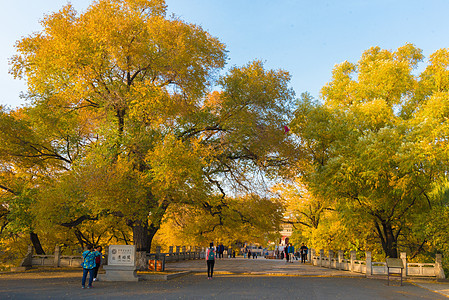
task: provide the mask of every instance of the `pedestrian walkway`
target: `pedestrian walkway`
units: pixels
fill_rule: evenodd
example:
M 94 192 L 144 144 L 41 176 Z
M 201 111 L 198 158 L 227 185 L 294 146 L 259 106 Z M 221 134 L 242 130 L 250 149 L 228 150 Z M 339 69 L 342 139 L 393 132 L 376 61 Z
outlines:
M 311 299 L 315 300 L 338 299 L 353 300 L 404 299 L 447 299 L 449 283 L 427 281 L 413 282 L 406 280 L 401 287 L 398 281 L 388 287 L 386 278 L 379 277 L 367 279 L 361 274 L 316 267 L 298 262 L 290 263 L 281 260 L 251 259 L 235 258 L 237 259 L 217 259 L 214 280 L 207 280 L 205 260 L 182 261 L 168 264 L 166 269 L 171 272 L 190 271 L 194 273 L 166 281 L 112 282 L 102 281 L 100 276 L 100 281 L 94 283 L 93 289 L 81 289 L 81 269 L 33 270 L 24 272 L 0 274 L 0 299 L 156 299 Z
M 292 263 L 288 263 L 284 260 L 260 258 L 256 259 L 238 258 L 217 259 L 215 265 L 214 272 L 218 274 L 237 274 L 260 275 L 274 275 L 297 276 L 331 277 L 365 277 L 363 274 L 347 272 L 333 269 L 321 268 L 307 264 L 301 264 L 299 260 Z M 204 272 L 206 271 L 204 261 L 198 260 L 191 260 L 168 263 L 166 265 L 166 271 L 181 271 Z
M 292 263 L 288 263 L 284 260 L 257 258 L 259 259 L 236 258 L 216 259 L 214 271 L 217 274 L 263 275 L 292 276 L 312 277 L 353 278 L 367 278 L 364 274 L 325 268 L 313 266 L 309 263 L 303 264 L 298 261 Z M 439 282 L 432 279 L 417 279 L 409 278 L 407 281 L 415 285 L 440 294 L 449 298 L 449 281 Z M 189 271 L 202 273 L 206 271 L 204 261 L 200 260 L 192 260 L 188 261 L 181 261 L 166 264 L 166 270 L 174 272 Z M 371 279 L 382 280 L 386 280 L 386 276 L 372 276 Z

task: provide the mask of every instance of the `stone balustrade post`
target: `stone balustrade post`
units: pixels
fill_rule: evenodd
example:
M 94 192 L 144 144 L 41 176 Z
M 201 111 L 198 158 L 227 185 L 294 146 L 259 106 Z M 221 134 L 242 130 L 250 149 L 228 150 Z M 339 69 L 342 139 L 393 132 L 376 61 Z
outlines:
M 333 250 L 329 250 L 328 253 L 329 268 L 332 268 L 332 260 L 334 257 L 334 252 Z
M 343 264 L 344 254 L 343 250 L 338 250 L 338 269 L 342 270 L 343 268 Z
M 372 276 L 372 253 L 370 251 L 366 251 L 365 253 L 366 257 L 366 277 L 371 276 Z
M 445 279 L 445 274 L 442 265 L 442 254 L 436 254 L 435 263 L 435 275 L 437 279 Z
M 174 246 L 169 246 L 169 254 L 172 255 L 173 254 L 173 250 Z
M 55 246 L 54 255 L 54 267 L 59 267 L 60 265 L 60 246 L 56 245 L 58 246 Z
M 30 246 L 29 244 L 27 253 L 26 255 L 22 261 L 19 268 L 14 268 L 18 270 L 19 271 L 23 271 L 31 268 L 32 266 L 32 259 L 34 252 L 34 248 L 31 244 Z
M 309 249 L 308 253 L 307 254 L 307 259 L 310 263 L 311 261 L 313 266 L 313 259 L 312 250 L 314 249 Z
M 355 269 L 356 252 L 357 251 L 350 251 L 350 270 L 352 273 Z
M 176 261 L 179 261 L 180 257 L 180 254 L 181 246 L 176 246 L 176 254 L 175 252 Z
M 407 254 L 405 252 L 401 252 L 400 255 L 400 257 L 403 263 L 404 268 L 402 270 L 402 277 L 404 277 L 404 279 L 407 275 Z
M 320 259 L 319 266 L 322 267 L 324 266 L 324 249 L 320 249 L 320 253 L 319 258 L 320 256 L 319 261 Z
M 316 262 L 314 258 L 316 254 L 315 251 L 315 249 L 311 248 L 309 252 L 311 256 L 311 259 L 312 265 L 316 265 Z

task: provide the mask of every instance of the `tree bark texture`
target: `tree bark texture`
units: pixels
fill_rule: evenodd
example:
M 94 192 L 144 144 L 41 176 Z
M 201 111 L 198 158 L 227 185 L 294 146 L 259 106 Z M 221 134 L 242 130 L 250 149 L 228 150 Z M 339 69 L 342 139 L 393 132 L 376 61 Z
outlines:
M 32 243 L 34 248 L 37 255 L 45 255 L 45 253 L 42 247 L 41 243 L 37 234 L 32 231 L 30 233 L 30 239 Z

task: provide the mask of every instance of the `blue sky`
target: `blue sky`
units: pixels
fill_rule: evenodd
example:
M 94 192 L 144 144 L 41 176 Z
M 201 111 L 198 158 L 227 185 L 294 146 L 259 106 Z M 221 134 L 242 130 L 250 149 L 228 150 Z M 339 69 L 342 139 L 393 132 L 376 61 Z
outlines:
M 291 85 L 298 96 L 303 92 L 307 91 L 317 98 L 321 87 L 330 80 L 332 70 L 335 65 L 344 61 L 357 62 L 363 51 L 373 46 L 379 46 L 386 49 L 395 49 L 407 43 L 411 43 L 422 49 L 426 58 L 437 49 L 449 47 L 449 0 L 335 0 L 331 1 L 311 0 L 186 0 L 165 0 L 168 6 L 169 14 L 173 13 L 185 21 L 199 25 L 226 44 L 229 57 L 227 68 L 231 66 L 241 66 L 255 59 L 263 60 L 267 68 L 288 70 L 292 76 Z M 0 57 L 0 104 L 16 107 L 26 103 L 19 96 L 26 88 L 24 81 L 14 80 L 8 73 L 8 60 L 14 53 L 14 44 L 16 40 L 40 29 L 39 20 L 47 13 L 59 10 L 68 0 L 0 0 L 2 9 L 0 13 L 1 38 Z M 92 0 L 71 0 L 72 5 L 80 12 L 87 8 Z

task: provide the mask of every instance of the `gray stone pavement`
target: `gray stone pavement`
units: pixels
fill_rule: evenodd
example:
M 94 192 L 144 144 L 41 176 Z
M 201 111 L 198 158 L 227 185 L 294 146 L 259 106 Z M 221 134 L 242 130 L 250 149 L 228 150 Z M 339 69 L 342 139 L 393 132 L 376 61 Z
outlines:
M 293 263 L 286 263 L 285 260 L 269 259 L 260 258 L 256 259 L 247 259 L 241 258 L 227 259 L 217 259 L 215 265 L 214 271 L 218 274 L 237 274 L 260 275 L 276 275 L 299 276 L 305 276 L 340 277 L 366 277 L 362 274 L 354 273 L 332 269 L 322 268 L 316 267 L 309 264 L 302 264 L 298 261 L 294 261 Z M 181 261 L 174 263 L 166 263 L 166 271 L 183 271 L 187 270 L 195 272 L 205 272 L 205 262 L 198 260 L 192 260 L 188 261 Z
M 0 299 L 186 299 L 346 299 L 448 299 L 441 294 L 434 292 L 435 286 L 439 287 L 440 292 L 449 287 L 449 283 L 438 283 L 430 281 L 423 281 L 419 287 L 415 282 L 405 281 L 401 287 L 397 281 L 388 287 L 386 278 L 364 278 L 363 275 L 304 265 L 297 262 L 290 264 L 277 260 L 222 259 L 216 262 L 214 280 L 208 280 L 205 273 L 206 269 L 205 261 L 191 261 L 172 263 L 167 264 L 167 271 L 193 271 L 194 273 L 167 281 L 115 282 L 107 282 L 103 281 L 95 282 L 93 289 L 81 289 L 81 270 L 43 272 L 34 270 L 21 273 L 9 274 L 0 274 Z

